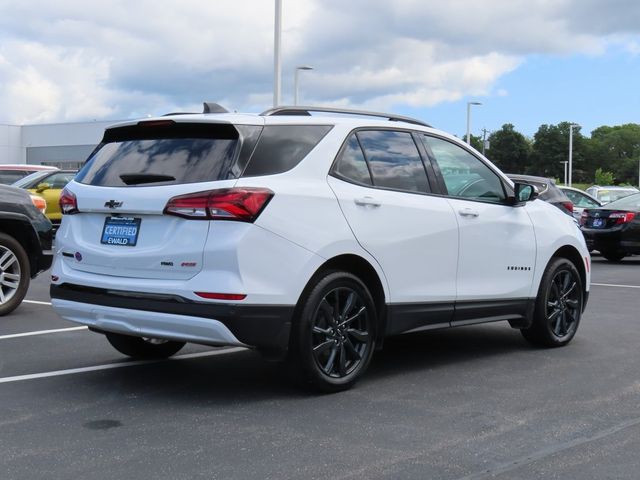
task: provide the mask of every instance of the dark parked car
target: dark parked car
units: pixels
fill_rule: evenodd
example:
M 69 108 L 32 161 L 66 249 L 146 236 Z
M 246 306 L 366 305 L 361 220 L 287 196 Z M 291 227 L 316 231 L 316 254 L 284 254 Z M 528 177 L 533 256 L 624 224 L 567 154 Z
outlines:
M 569 215 L 573 216 L 573 210 L 574 206 L 572 202 L 563 191 L 558 188 L 553 180 L 548 178 L 535 176 L 514 174 L 508 174 L 509 178 L 514 181 L 525 183 L 533 185 L 537 188 L 539 194 L 538 198 L 547 202 L 550 203 Z
M 22 301 L 28 289 L 30 280 L 49 268 L 52 262 L 52 225 L 40 209 L 36 207 L 37 198 L 33 199 L 27 191 L 17 188 L 0 185 L 0 315 L 6 315 L 15 309 Z
M 580 222 L 589 249 L 598 250 L 608 261 L 619 261 L 626 256 L 633 254 L 640 254 L 640 192 L 607 204 L 601 208 L 589 209 L 584 209 Z

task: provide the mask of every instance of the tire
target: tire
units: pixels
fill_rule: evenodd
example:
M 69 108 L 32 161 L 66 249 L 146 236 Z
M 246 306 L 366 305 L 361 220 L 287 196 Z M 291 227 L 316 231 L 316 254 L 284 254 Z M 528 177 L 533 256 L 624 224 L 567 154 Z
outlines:
M 366 285 L 357 277 L 347 272 L 333 271 L 324 274 L 318 278 L 305 290 L 297 307 L 297 314 L 293 325 L 288 360 L 289 366 L 299 383 L 305 388 L 326 393 L 342 391 L 351 388 L 367 369 L 374 351 L 377 320 L 377 314 L 374 301 Z
M 0 234 L 0 316 L 6 315 L 13 311 L 20 305 L 26 294 L 30 283 L 30 266 L 29 259 L 25 250 L 14 238 L 1 232 Z
M 544 272 L 536 299 L 533 322 L 529 328 L 522 329 L 521 332 L 525 339 L 534 345 L 546 347 L 560 347 L 568 344 L 575 335 L 579 325 L 583 307 L 584 298 L 582 280 L 574 264 L 565 258 L 553 258 Z
M 170 357 L 184 347 L 185 343 L 181 342 L 166 340 L 146 338 L 107 332 L 105 334 L 110 344 L 121 353 L 136 359 L 161 359 Z
M 615 250 L 604 250 L 606 251 L 601 251 L 602 256 L 607 260 L 611 262 L 617 262 L 622 260 L 626 255 L 624 252 Z

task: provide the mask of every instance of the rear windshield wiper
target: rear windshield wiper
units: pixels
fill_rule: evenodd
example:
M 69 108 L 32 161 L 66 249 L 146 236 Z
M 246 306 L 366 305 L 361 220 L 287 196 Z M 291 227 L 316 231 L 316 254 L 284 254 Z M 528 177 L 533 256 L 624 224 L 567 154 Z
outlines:
M 120 179 L 127 185 L 134 185 L 159 182 L 174 181 L 175 177 L 169 175 L 146 173 L 132 173 L 130 174 L 123 174 L 119 175 Z

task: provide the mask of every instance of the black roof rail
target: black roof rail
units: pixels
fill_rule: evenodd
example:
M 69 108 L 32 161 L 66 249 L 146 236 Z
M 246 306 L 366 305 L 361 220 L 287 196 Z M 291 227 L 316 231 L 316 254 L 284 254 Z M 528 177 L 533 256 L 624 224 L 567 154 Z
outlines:
M 351 115 L 356 115 L 377 117 L 384 118 L 390 121 L 399 121 L 427 127 L 432 127 L 429 123 L 410 117 L 392 114 L 359 110 L 325 107 L 299 106 L 280 106 L 265 111 L 260 114 L 262 116 L 296 115 L 301 116 L 311 116 L 311 112 L 332 113 Z
M 195 112 L 171 112 L 162 115 L 163 117 L 166 116 L 185 115 L 187 115 L 198 114 Z

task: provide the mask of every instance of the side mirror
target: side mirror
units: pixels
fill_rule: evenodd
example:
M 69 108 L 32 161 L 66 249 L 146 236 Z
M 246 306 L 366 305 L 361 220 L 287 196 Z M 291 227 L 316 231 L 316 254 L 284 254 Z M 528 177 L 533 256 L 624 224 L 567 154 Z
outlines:
M 526 183 L 514 182 L 514 197 L 509 198 L 511 205 L 521 205 L 527 202 L 535 200 L 538 196 L 538 191 L 535 186 Z
M 52 187 L 47 183 L 41 183 L 37 185 L 36 190 L 37 193 L 41 193 L 46 190 Z

